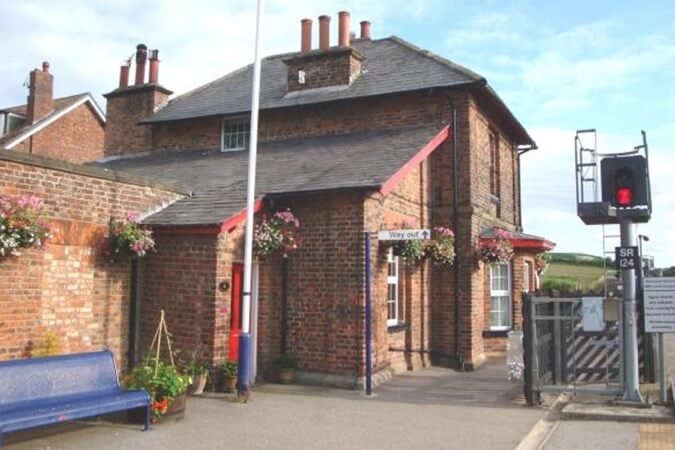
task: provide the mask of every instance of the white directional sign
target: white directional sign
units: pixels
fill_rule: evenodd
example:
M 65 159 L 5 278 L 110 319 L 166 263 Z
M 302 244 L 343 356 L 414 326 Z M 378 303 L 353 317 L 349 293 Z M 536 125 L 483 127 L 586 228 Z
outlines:
M 401 240 L 425 240 L 431 238 L 431 233 L 429 229 L 404 229 L 400 230 L 394 230 L 378 231 L 378 240 L 382 241 Z
M 675 277 L 650 277 L 644 279 L 644 301 L 645 331 L 652 333 L 675 333 Z

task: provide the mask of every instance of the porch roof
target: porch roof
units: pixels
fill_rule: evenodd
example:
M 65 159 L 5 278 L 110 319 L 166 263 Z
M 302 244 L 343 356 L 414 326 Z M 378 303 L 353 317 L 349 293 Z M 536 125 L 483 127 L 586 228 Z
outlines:
M 536 252 L 549 251 L 555 248 L 556 244 L 542 237 L 521 232 L 510 231 L 506 231 L 506 235 L 511 242 L 514 249 L 522 249 Z M 493 241 L 496 235 L 494 227 L 483 231 L 479 236 L 480 241 Z
M 444 140 L 448 133 L 447 126 L 401 128 L 392 130 L 306 138 L 274 142 L 260 143 L 258 148 L 256 197 L 260 199 L 266 195 L 353 190 L 387 190 L 408 168 L 428 155 Z M 145 223 L 160 226 L 223 225 L 229 223 L 229 219 L 240 214 L 245 206 L 248 158 L 248 151 L 190 150 L 171 153 L 160 153 L 96 163 L 99 166 L 177 185 L 190 190 L 193 194 L 146 218 Z

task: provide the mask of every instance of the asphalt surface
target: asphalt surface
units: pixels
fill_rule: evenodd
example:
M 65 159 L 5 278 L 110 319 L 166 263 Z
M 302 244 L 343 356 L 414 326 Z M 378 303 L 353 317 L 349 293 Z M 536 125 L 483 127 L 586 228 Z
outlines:
M 593 449 L 634 450 L 638 448 L 639 435 L 638 430 L 640 424 L 634 423 L 598 421 L 561 421 L 550 438 L 542 448 L 546 450 L 567 450 L 572 449 L 576 450 Z
M 141 449 L 389 449 L 393 448 L 424 449 L 514 449 L 543 414 L 543 409 L 525 407 L 520 394 L 521 385 L 506 381 L 504 361 L 492 362 L 475 372 L 460 373 L 445 369 L 434 368 L 399 376 L 377 389 L 370 399 L 358 392 L 315 387 L 266 384 L 256 387 L 248 404 L 236 403 L 227 398 L 189 398 L 187 415 L 182 420 L 156 425 L 151 432 L 143 433 L 140 425 L 105 421 L 81 422 L 41 428 L 37 430 L 8 434 L 5 440 L 7 450 L 48 449 Z

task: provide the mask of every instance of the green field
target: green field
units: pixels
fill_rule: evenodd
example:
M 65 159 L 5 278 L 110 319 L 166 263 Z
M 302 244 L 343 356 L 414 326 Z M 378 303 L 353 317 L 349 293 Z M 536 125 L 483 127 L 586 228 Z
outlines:
M 602 286 L 604 271 L 602 267 L 583 265 L 551 262 L 547 267 L 542 275 L 542 285 L 546 286 L 547 282 L 557 284 L 561 283 L 576 289 L 585 290 L 590 290 L 597 289 Z

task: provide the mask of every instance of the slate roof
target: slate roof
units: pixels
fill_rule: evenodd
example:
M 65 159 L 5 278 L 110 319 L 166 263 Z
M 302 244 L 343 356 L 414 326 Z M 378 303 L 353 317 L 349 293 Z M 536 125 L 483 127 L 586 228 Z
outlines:
M 54 110 L 60 110 L 68 106 L 84 96 L 88 95 L 88 93 L 82 93 L 75 95 L 64 97 L 54 99 Z M 27 104 L 23 104 L 15 106 L 4 108 L 0 108 L 0 112 L 8 112 L 22 116 L 26 116 L 27 112 Z
M 45 123 L 53 119 L 63 113 L 66 109 L 79 102 L 84 100 L 88 100 L 93 103 L 93 107 L 97 110 L 97 114 L 104 119 L 104 115 L 89 92 L 54 99 L 54 109 L 46 115 L 41 117 L 32 124 L 26 123 L 22 126 L 13 130 L 0 138 L 0 149 L 5 144 L 13 140 L 17 136 L 25 134 L 26 137 L 30 135 L 32 130 L 39 128 Z M 10 113 L 26 117 L 27 111 L 27 104 L 4 108 L 0 108 L 0 113 Z
M 260 109 L 274 108 L 402 92 L 441 86 L 458 86 L 485 82 L 484 78 L 470 70 L 415 46 L 397 37 L 390 37 L 378 40 L 352 40 L 352 47 L 364 56 L 362 74 L 348 87 L 333 89 L 316 89 L 287 93 L 287 67 L 284 60 L 301 54 L 296 52 L 268 57 L 262 60 Z M 167 106 L 145 120 L 146 123 L 170 121 L 198 117 L 242 113 L 250 111 L 252 65 L 249 65 L 176 98 L 169 102 Z
M 300 193 L 357 189 L 378 189 L 407 162 L 441 131 L 441 126 L 433 127 L 411 127 L 392 130 L 297 139 L 258 144 L 256 195 L 258 199 L 267 194 Z M 146 219 L 146 223 L 156 225 L 183 226 L 220 224 L 245 208 L 248 151 L 223 152 L 215 150 L 202 151 L 193 150 L 173 153 L 163 153 L 98 163 L 99 166 L 161 181 L 184 187 L 193 192 L 193 196 L 178 201 Z

